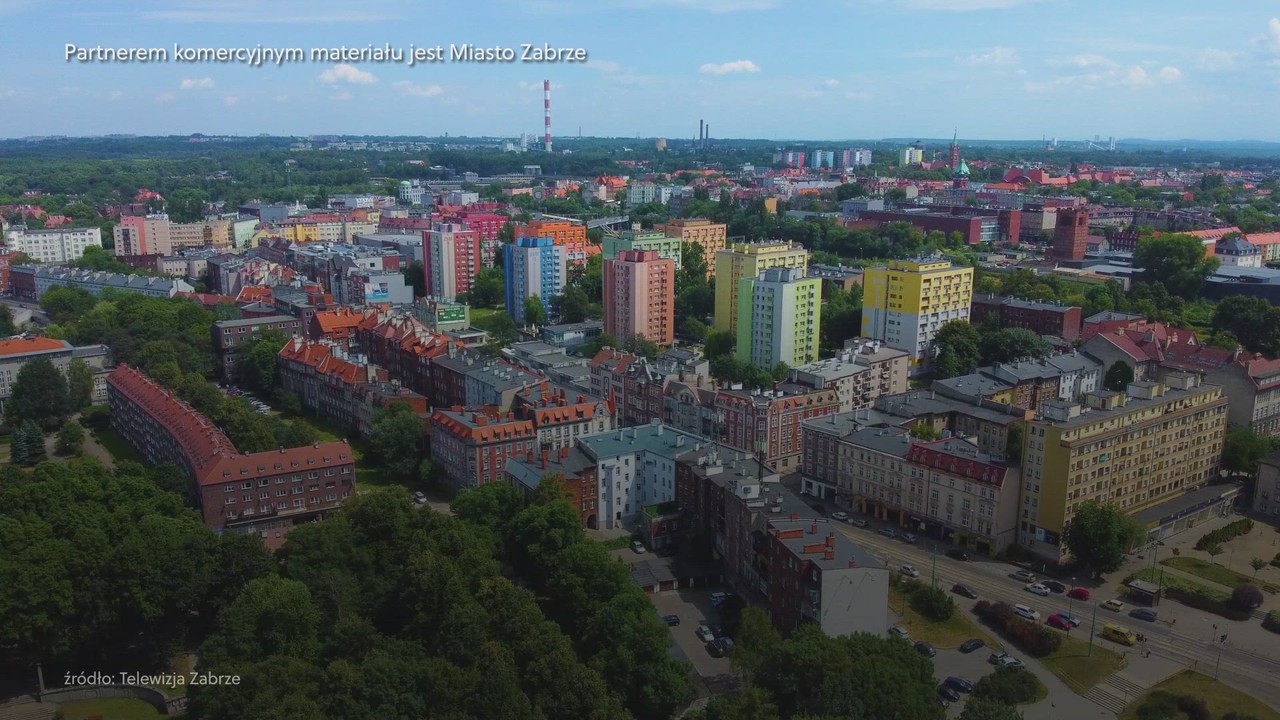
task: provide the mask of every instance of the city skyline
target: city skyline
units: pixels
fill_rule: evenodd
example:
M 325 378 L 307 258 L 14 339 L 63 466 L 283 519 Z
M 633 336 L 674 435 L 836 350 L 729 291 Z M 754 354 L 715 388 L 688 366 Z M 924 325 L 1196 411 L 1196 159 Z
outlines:
M 1016 139 L 1112 137 L 1221 140 L 1280 140 L 1268 119 L 1280 111 L 1280 12 L 1258 0 L 1209 11 L 1186 0 L 1117 10 L 1100 2 L 1048 0 L 824 0 L 792 8 L 777 0 L 625 0 L 606 8 L 576 0 L 542 0 L 422 9 L 374 0 L 357 8 L 330 0 L 288 0 L 263 7 L 246 1 L 146 0 L 125 9 L 87 9 L 65 0 L 6 0 L 0 3 L 0 20 L 17 29 L 0 78 L 0 97 L 12 109 L 0 122 L 0 136 L 135 134 L 411 135 L 542 136 L 542 80 L 551 80 L 554 136 L 694 138 L 703 119 L 713 138 L 812 139 L 949 136 Z M 586 63 L 521 63 L 293 62 L 255 67 L 242 63 L 108 63 L 67 61 L 65 47 L 335 48 L 473 45 L 520 48 L 521 44 L 585 49 Z

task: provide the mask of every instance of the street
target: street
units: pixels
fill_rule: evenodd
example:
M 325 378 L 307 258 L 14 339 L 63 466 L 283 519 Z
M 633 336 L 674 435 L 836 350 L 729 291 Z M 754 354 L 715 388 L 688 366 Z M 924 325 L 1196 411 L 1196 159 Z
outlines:
M 936 572 L 936 584 L 948 590 L 959 581 L 976 590 L 981 599 L 1028 605 L 1040 613 L 1042 623 L 1049 615 L 1067 610 L 1083 622 L 1074 632 L 1085 640 L 1096 622 L 1096 641 L 1113 651 L 1135 653 L 1146 650 L 1172 659 L 1234 687 L 1276 707 L 1280 707 L 1280 689 L 1274 679 L 1280 676 L 1280 662 L 1271 656 L 1233 646 L 1231 636 L 1266 634 L 1255 620 L 1236 622 L 1165 600 L 1159 606 L 1161 622 L 1146 622 L 1130 617 L 1127 613 L 1133 606 L 1126 598 L 1124 611 L 1117 613 L 1096 606 L 1106 600 L 1119 596 L 1113 582 L 1091 590 L 1090 601 L 1075 601 L 1059 593 L 1041 598 L 1024 590 L 1025 584 L 1008 577 L 1018 566 L 984 558 L 963 562 L 944 556 L 947 546 L 937 546 L 935 554 L 927 537 L 914 546 L 876 534 L 879 524 L 873 523 L 865 530 L 845 523 L 832 523 L 848 537 L 883 560 L 893 573 L 905 563 L 920 569 L 922 582 L 930 582 Z M 1116 622 L 1146 636 L 1147 641 L 1132 649 L 1099 639 L 1103 623 Z M 975 602 L 953 595 L 962 609 L 969 614 Z M 1224 633 L 1228 638 L 1225 644 L 1218 641 Z

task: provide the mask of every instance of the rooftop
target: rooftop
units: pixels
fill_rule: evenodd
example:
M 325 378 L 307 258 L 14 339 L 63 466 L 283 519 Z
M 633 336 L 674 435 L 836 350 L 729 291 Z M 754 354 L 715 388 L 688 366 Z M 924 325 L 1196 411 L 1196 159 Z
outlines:
M 41 337 L 25 337 L 21 336 L 0 341 L 0 356 L 11 356 L 31 354 L 39 354 L 51 352 L 72 350 L 71 344 L 67 341 Z
M 583 437 L 579 440 L 579 446 L 597 459 L 613 457 L 641 452 L 652 453 L 674 460 L 678 456 L 702 442 L 702 437 L 666 426 L 655 420 L 648 425 L 629 427 L 603 434 Z
M 835 530 L 828 519 L 777 519 L 769 518 L 768 525 L 770 533 L 799 559 L 810 562 L 824 570 L 855 568 L 885 569 L 885 565 L 862 547 L 856 544 L 842 533 Z

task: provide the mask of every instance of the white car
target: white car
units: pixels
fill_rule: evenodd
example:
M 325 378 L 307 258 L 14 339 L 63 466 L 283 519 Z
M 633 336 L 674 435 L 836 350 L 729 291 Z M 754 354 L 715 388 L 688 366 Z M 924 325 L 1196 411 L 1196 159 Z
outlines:
M 1020 660 L 1012 656 L 1005 655 L 1005 656 L 999 659 L 996 663 L 998 667 L 1024 667 L 1024 663 Z
M 1042 584 L 1038 583 L 1030 583 L 1023 588 L 1030 593 L 1043 597 L 1047 597 L 1050 593 L 1050 590 Z
M 909 565 L 905 565 L 900 568 L 900 572 L 904 575 L 909 577 L 916 578 L 920 576 L 919 570 Z
M 705 624 L 700 624 L 696 630 L 695 633 L 698 639 L 704 642 L 711 642 L 715 640 L 714 632 Z
M 1017 604 L 1013 606 L 1014 614 L 1031 621 L 1036 621 L 1040 618 L 1040 614 L 1029 606 Z
M 909 632 L 902 626 L 895 626 L 889 629 L 891 636 L 905 640 L 910 640 Z
M 849 517 L 847 513 L 843 511 L 836 511 L 831 514 L 831 518 L 838 521 L 848 521 Z

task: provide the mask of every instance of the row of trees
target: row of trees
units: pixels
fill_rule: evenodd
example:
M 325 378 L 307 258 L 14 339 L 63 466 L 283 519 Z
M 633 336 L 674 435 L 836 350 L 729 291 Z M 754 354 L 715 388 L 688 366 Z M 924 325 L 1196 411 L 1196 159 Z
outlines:
M 947 378 L 972 373 L 977 367 L 994 363 L 1049 358 L 1053 348 L 1042 337 L 1027 329 L 1002 327 L 996 322 L 973 324 L 960 320 L 953 320 L 943 325 L 935 335 L 933 342 L 935 370 L 937 378 Z
M 74 358 L 69 362 L 65 375 L 48 357 L 39 357 L 24 364 L 18 373 L 11 388 L 10 397 L 5 406 L 5 421 L 11 427 L 16 427 L 26 422 L 30 422 L 46 430 L 57 428 L 71 415 L 91 404 L 94 384 L 94 371 L 82 359 Z

